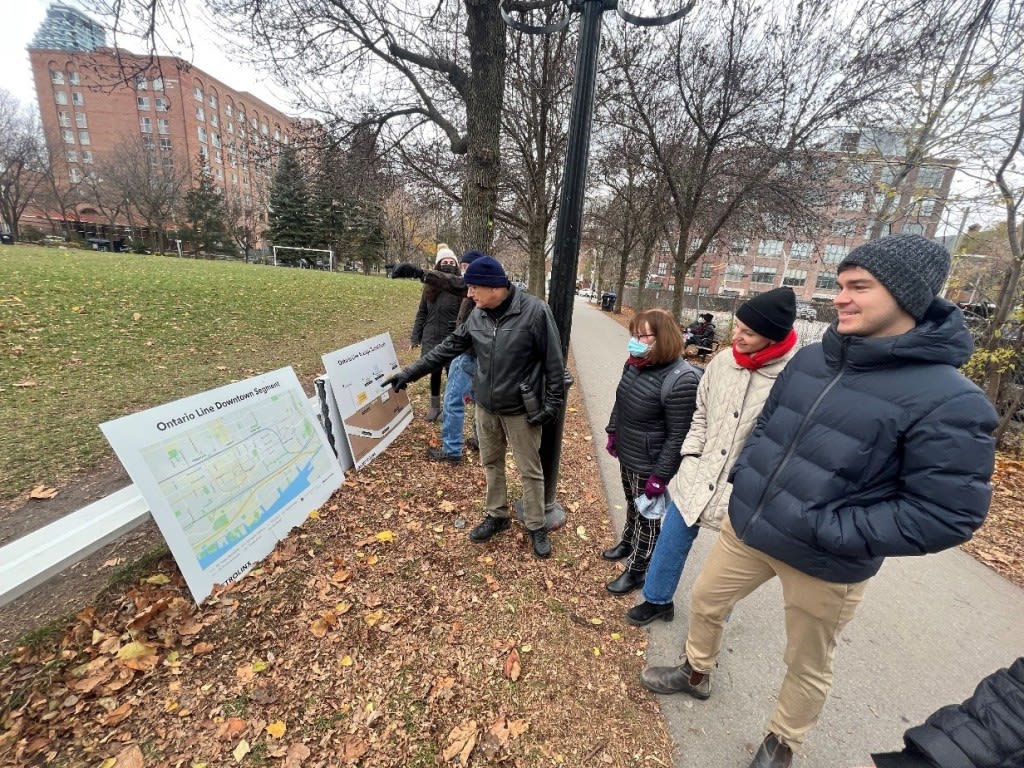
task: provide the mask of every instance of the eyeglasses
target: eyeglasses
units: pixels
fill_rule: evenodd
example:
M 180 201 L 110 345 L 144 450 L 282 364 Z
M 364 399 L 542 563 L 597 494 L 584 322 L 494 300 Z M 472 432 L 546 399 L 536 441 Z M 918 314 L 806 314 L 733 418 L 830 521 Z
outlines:
M 638 339 L 651 338 L 655 338 L 655 334 L 651 333 L 642 333 L 638 332 L 634 334 L 634 337 Z

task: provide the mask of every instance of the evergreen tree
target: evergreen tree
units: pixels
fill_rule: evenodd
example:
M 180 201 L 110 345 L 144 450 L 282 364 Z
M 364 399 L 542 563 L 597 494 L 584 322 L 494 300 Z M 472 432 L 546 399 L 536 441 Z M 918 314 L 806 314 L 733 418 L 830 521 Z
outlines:
M 282 151 L 277 171 L 274 178 L 269 197 L 269 222 L 268 235 L 271 242 L 278 246 L 303 247 L 314 247 L 318 239 L 315 225 L 311 226 L 310 211 L 311 207 L 306 183 L 296 150 L 292 147 L 285 147 Z
M 214 251 L 235 256 L 236 250 L 226 223 L 226 204 L 223 192 L 215 186 L 209 166 L 201 155 L 198 159 L 199 170 L 196 176 L 195 185 L 185 194 L 185 204 L 186 214 L 190 223 L 192 240 L 195 254 Z

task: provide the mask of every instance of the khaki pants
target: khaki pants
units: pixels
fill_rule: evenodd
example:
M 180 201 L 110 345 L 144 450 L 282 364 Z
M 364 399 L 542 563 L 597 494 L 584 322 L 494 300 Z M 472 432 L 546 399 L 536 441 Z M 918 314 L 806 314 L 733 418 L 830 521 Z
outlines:
M 523 500 L 524 521 L 528 530 L 535 530 L 544 527 L 546 523 L 544 506 L 544 476 L 539 454 L 543 427 L 528 424 L 525 414 L 508 416 L 492 413 L 479 406 L 476 413 L 481 462 L 484 468 L 487 483 L 485 505 L 487 515 L 498 518 L 509 518 L 509 513 L 506 478 L 506 448 L 511 447 L 514 459 L 519 471 L 523 490 Z
M 831 687 L 834 653 L 839 633 L 853 616 L 862 598 L 867 581 L 854 584 L 831 583 L 806 574 L 741 542 L 725 517 L 721 532 L 696 581 L 692 593 L 689 632 L 685 647 L 686 655 L 693 669 L 700 672 L 709 672 L 713 669 L 721 646 L 725 619 L 737 602 L 773 577 L 779 577 L 783 592 L 786 622 L 786 646 L 784 657 L 787 668 L 769 728 L 792 748 L 797 749 L 817 720 Z

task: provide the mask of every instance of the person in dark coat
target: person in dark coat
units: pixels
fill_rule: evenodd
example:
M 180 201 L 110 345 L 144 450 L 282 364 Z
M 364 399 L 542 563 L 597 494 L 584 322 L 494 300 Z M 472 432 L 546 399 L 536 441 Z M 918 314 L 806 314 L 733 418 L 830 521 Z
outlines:
M 986 518 L 991 495 L 996 414 L 983 392 L 957 370 L 971 356 L 973 341 L 960 310 L 937 295 L 948 274 L 951 256 L 942 246 L 915 235 L 893 235 L 856 247 L 838 266 L 837 318 L 819 343 L 800 349 L 772 387 L 761 415 L 730 474 L 733 490 L 721 533 L 694 584 L 684 662 L 679 667 L 649 667 L 640 675 L 643 686 L 658 693 L 684 692 L 701 699 L 711 696 L 710 677 L 721 647 L 724 623 L 734 604 L 773 577 L 780 579 L 786 611 L 786 672 L 768 730 L 750 768 L 785 768 L 817 720 L 831 686 L 833 658 L 839 633 L 854 615 L 867 583 L 888 556 L 934 553 L 967 541 Z
M 879 753 L 871 755 L 876 768 L 1019 768 L 1024 765 L 1024 657 L 1020 657 L 1008 667 L 992 673 L 981 681 L 970 698 L 962 703 L 943 707 L 927 718 L 926 722 L 907 730 L 904 735 L 905 748 L 901 752 Z
M 626 504 L 626 517 L 621 541 L 602 555 L 606 560 L 626 560 L 624 572 L 605 587 L 615 595 L 626 594 L 642 586 L 661 526 L 665 504 L 651 505 L 662 511 L 658 516 L 640 513 L 636 501 L 639 496 L 652 501 L 665 494 L 667 483 L 676 473 L 682 460 L 680 451 L 694 412 L 699 376 L 690 366 L 670 383 L 671 390 L 663 394 L 665 380 L 681 363 L 682 335 L 672 315 L 660 308 L 637 313 L 631 320 L 627 358 L 606 429 L 608 436 L 606 450 L 619 461 L 621 478 Z
M 716 329 L 713 321 L 715 317 L 710 313 L 703 313 L 699 316 L 699 320 L 694 322 L 688 327 L 687 332 L 686 344 L 693 344 L 702 348 L 712 348 L 716 335 Z
M 412 330 L 411 346 L 421 346 L 421 357 L 425 356 L 445 339 L 455 328 L 460 305 L 465 292 L 464 286 L 462 296 L 450 287 L 454 284 L 451 278 L 460 276 L 456 254 L 443 242 L 438 248 L 435 263 L 436 269 L 425 272 L 422 279 L 424 283 L 421 299 Z M 441 386 L 442 370 L 438 369 L 430 374 L 430 406 L 425 416 L 427 421 L 436 421 L 441 414 Z

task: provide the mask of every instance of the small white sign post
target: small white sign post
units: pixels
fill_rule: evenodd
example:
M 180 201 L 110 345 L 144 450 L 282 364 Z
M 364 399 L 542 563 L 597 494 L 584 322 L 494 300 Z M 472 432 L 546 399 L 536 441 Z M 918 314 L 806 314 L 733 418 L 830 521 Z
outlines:
M 293 527 L 303 523 L 311 511 L 325 503 L 345 477 L 293 369 L 288 367 L 101 424 L 101 429 L 144 498 L 197 602 L 207 598 L 215 584 L 235 581 L 266 556 Z

